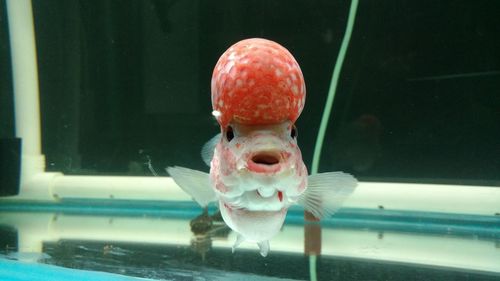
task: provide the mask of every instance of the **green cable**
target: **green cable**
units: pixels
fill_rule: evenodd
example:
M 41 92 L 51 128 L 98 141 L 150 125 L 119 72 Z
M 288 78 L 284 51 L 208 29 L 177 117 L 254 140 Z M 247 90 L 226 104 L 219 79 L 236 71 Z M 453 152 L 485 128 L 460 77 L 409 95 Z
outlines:
M 310 280 L 313 281 L 317 281 L 317 277 L 316 264 L 317 256 L 315 255 L 310 255 L 309 258 L 309 266 Z
M 327 128 L 336 91 L 339 77 L 343 63 L 347 50 L 351 36 L 355 20 L 358 3 L 358 0 L 352 0 L 349 12 L 348 20 L 344 36 L 336 62 L 333 73 L 331 81 L 327 99 L 324 111 L 322 117 L 319 130 L 316 141 L 315 146 L 311 170 L 311 174 L 315 174 L 318 172 L 318 168 L 325 134 Z
M 328 94 L 327 100 L 320 124 L 320 128 L 318 133 L 314 151 L 313 160 L 311 171 L 311 174 L 316 174 L 318 171 L 319 162 L 325 134 L 331 112 L 331 110 L 337 87 L 339 76 L 347 50 L 351 36 L 355 20 L 358 4 L 358 0 L 352 0 L 349 12 L 348 20 L 344 36 L 334 69 Z M 310 281 L 317 281 L 316 259 L 316 255 L 311 255 L 309 258 L 309 265 Z

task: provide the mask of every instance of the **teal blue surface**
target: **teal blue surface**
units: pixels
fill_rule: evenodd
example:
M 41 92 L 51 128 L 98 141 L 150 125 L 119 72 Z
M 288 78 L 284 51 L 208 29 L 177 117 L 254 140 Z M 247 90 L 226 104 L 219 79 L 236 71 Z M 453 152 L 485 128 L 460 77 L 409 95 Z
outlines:
M 127 281 L 150 280 L 150 279 L 137 278 L 108 273 L 72 269 L 36 263 L 26 263 L 4 259 L 0 259 L 0 280 L 5 281 L 64 281 L 70 280 L 73 281 L 85 280 L 114 281 Z
M 423 233 L 441 233 L 457 235 L 469 235 L 473 234 L 480 237 L 495 238 L 500 238 L 500 216 L 492 214 L 492 216 L 425 212 L 402 211 L 383 209 L 371 209 L 341 208 L 334 216 L 322 220 L 321 225 L 327 228 L 332 227 L 368 228 L 382 231 L 388 230 Z M 92 200 L 84 199 L 67 199 L 57 202 L 23 201 L 3 202 L 0 206 L 0 212 L 48 212 L 78 215 L 107 216 L 116 216 L 163 217 L 183 219 L 189 220 L 199 215 L 203 210 L 194 202 L 180 201 L 148 201 L 105 199 Z M 304 224 L 303 209 L 297 206 L 289 209 L 286 219 L 286 224 Z M 209 212 L 213 213 L 217 208 L 213 205 L 209 205 Z

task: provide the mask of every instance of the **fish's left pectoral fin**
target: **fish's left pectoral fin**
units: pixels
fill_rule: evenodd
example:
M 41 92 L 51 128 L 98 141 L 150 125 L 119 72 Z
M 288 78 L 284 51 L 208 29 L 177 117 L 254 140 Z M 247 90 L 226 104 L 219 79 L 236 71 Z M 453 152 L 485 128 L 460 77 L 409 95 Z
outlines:
M 268 240 L 266 240 L 257 243 L 260 250 L 260 254 L 264 257 L 266 257 L 268 254 L 270 249 L 270 245 Z
M 310 212 L 316 217 L 320 219 L 331 215 L 337 211 L 342 205 L 345 200 L 355 189 L 357 185 L 357 180 L 352 175 L 341 172 L 328 172 L 311 175 L 308 178 L 308 186 L 306 190 L 299 198 L 298 203 L 304 206 L 305 209 Z
M 194 199 L 197 203 L 203 207 L 206 207 L 209 203 L 217 200 L 216 195 L 210 184 L 209 174 L 204 172 L 183 167 L 175 166 L 173 167 L 167 167 L 166 169 L 169 174 L 175 182 L 180 187 Z

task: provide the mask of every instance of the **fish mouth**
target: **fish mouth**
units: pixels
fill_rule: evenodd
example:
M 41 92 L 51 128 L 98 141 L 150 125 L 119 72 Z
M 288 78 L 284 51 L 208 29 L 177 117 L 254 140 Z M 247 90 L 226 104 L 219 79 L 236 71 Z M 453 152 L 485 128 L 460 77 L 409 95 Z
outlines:
M 250 159 L 253 161 L 253 162 L 258 164 L 265 165 L 274 165 L 279 163 L 280 162 L 278 156 L 275 155 L 275 153 L 263 153 L 255 155 Z
M 281 168 L 282 158 L 280 153 L 271 151 L 265 151 L 259 152 L 254 154 L 250 156 L 247 162 L 247 167 L 250 171 L 258 173 L 274 173 L 278 172 Z

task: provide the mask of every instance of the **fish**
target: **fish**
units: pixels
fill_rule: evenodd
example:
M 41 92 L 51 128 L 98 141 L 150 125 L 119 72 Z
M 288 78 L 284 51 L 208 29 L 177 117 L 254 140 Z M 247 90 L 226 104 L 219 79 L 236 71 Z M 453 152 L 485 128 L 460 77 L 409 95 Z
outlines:
M 220 133 L 215 136 L 202 147 L 201 157 L 210 168 L 209 173 L 179 166 L 167 167 L 167 171 L 174 181 L 201 206 L 205 207 L 212 202 L 217 203 L 224 221 L 237 235 L 232 251 L 245 241 L 257 243 L 262 256 L 267 256 L 270 250 L 269 240 L 278 234 L 284 223 L 288 209 L 295 204 L 301 205 L 319 219 L 332 215 L 355 189 L 358 181 L 351 175 L 341 172 L 328 172 L 309 175 L 297 142 L 298 132 L 295 123 L 304 108 L 306 95 L 304 78 L 299 65 L 291 53 L 283 46 L 273 41 L 262 38 L 250 38 L 239 41 L 228 48 L 221 56 L 214 67 L 211 83 L 212 114 L 220 126 Z

